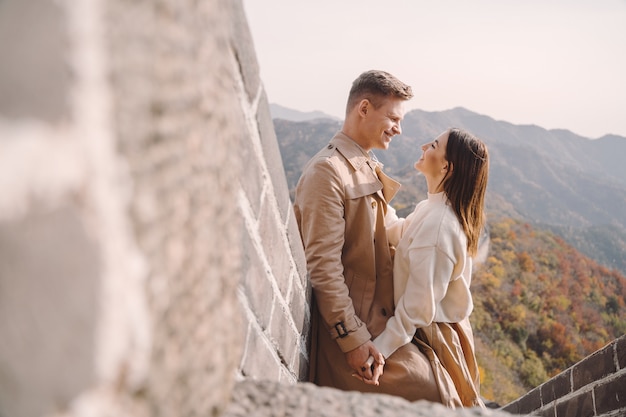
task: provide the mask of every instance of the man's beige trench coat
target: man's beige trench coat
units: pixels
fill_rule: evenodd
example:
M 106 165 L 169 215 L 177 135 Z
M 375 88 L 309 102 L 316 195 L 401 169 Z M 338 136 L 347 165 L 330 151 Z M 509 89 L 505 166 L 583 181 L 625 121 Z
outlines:
M 348 365 L 344 354 L 376 336 L 382 331 L 389 316 L 393 314 L 392 249 L 387 242 L 384 221 L 388 203 L 400 187 L 398 183 L 381 172 L 377 175 L 375 169 L 377 163 L 370 158 L 358 144 L 342 133 L 338 133 L 306 166 L 296 188 L 294 210 L 304 245 L 308 270 L 313 291 L 310 369 L 309 380 L 319 385 L 366 392 L 377 392 L 398 395 L 411 400 L 426 399 L 438 402 L 440 398 L 429 362 L 414 344 L 407 344 L 387 359 L 379 387 L 367 385 L 352 376 L 353 371 Z

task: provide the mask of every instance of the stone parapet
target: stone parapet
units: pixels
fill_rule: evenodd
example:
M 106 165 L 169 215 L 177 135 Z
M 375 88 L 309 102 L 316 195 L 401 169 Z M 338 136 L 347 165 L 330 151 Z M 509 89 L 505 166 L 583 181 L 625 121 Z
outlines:
M 526 394 L 518 399 L 506 405 L 501 409 L 516 414 L 529 414 L 547 417 L 613 416 L 626 415 L 626 335 L 624 335 Z
M 271 382 L 247 381 L 237 382 L 233 392 L 233 400 L 221 417 L 287 417 L 291 416 L 306 417 L 373 417 L 377 416 L 396 417 L 509 417 L 512 415 L 504 411 L 478 408 L 451 409 L 439 404 L 425 401 L 411 402 L 399 397 L 381 394 L 367 394 L 351 391 L 341 391 L 333 388 L 321 387 L 308 383 L 300 383 L 293 385 L 287 385 Z

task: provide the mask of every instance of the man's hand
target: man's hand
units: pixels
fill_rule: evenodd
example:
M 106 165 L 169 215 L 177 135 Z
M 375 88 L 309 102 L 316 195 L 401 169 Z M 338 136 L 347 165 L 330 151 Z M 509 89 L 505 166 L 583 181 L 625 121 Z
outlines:
M 349 365 L 356 372 L 353 375 L 367 384 L 374 385 L 379 385 L 379 379 L 383 372 L 384 363 L 384 358 L 371 341 L 367 341 L 367 342 L 356 348 L 351 351 L 345 353 L 346 359 Z

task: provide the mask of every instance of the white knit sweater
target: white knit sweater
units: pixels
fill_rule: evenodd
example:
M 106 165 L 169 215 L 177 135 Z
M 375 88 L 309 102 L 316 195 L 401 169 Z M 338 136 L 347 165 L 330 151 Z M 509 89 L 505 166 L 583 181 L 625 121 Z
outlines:
M 443 193 L 428 194 L 428 199 L 420 202 L 412 213 L 404 221 L 400 220 L 388 226 L 388 236 L 391 244 L 397 244 L 394 265 L 394 289 L 395 313 L 387 322 L 385 330 L 374 340 L 374 344 L 386 358 L 403 345 L 410 342 L 417 328 L 427 326 L 434 322 L 456 323 L 468 317 L 473 309 L 473 303 L 470 291 L 472 260 L 467 253 L 466 246 L 467 238 L 453 210 L 447 202 L 447 196 Z

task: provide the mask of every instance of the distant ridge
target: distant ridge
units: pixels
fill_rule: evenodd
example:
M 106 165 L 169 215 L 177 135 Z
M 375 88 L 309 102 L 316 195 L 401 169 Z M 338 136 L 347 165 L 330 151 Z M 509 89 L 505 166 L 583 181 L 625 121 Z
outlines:
M 548 130 L 536 125 L 517 125 L 476 113 L 461 107 L 449 110 L 433 112 L 414 110 L 408 111 L 402 123 L 402 134 L 394 138 L 388 152 L 375 152 L 388 173 L 404 185 L 392 203 L 401 215 L 408 215 L 417 201 L 426 197 L 424 181 L 418 181 L 413 165 L 420 153 L 420 145 L 433 138 L 447 128 L 454 126 L 469 130 L 487 143 L 491 154 L 490 175 L 487 203 L 488 211 L 493 219 L 497 216 L 512 217 L 555 231 L 579 250 L 607 267 L 619 269 L 626 275 L 626 165 L 621 161 L 626 152 L 626 138 L 614 135 L 606 135 L 597 139 L 586 138 L 564 129 Z M 304 165 L 341 127 L 341 122 L 333 118 L 297 121 L 275 118 L 274 124 L 291 193 Z
M 270 103 L 270 110 L 272 119 L 282 119 L 295 122 L 316 120 L 317 119 L 329 119 L 337 121 L 341 119 L 338 118 L 319 111 L 304 112 L 288 108 L 274 103 Z

